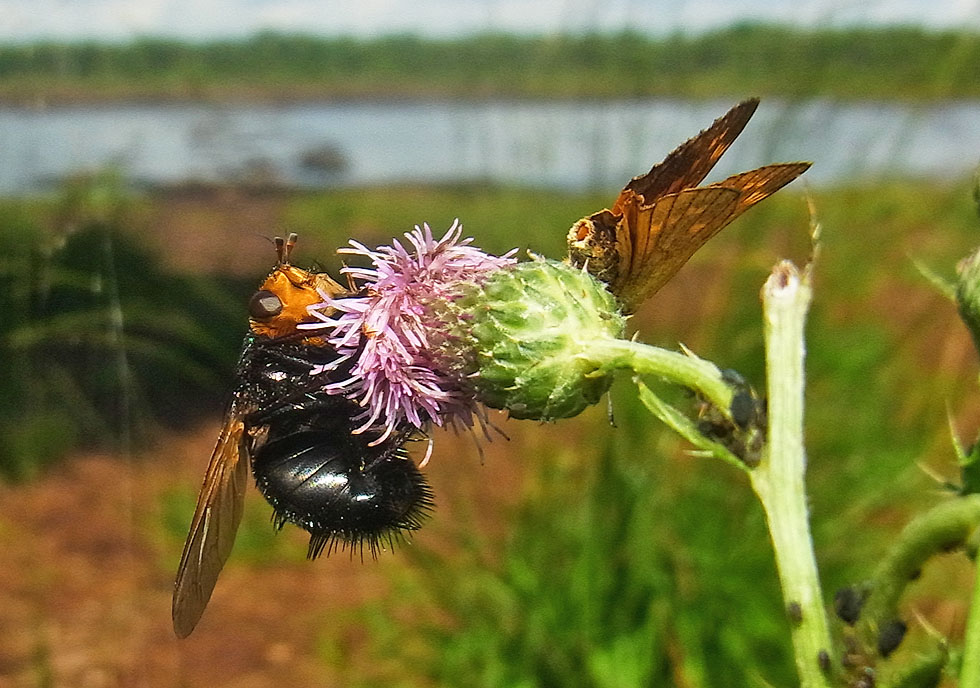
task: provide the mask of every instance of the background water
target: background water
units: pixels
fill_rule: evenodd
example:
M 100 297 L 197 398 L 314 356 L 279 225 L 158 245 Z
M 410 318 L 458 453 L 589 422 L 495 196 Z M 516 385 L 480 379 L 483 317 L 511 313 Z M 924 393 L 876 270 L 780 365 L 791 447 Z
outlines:
M 74 172 L 115 165 L 137 184 L 155 185 L 190 181 L 259 181 L 307 186 L 352 185 L 406 181 L 452 181 L 485 180 L 499 183 L 580 189 L 591 187 L 619 188 L 625 179 L 641 172 L 726 111 L 731 101 L 693 102 L 656 100 L 601 102 L 446 102 L 259 105 L 117 105 L 44 109 L 0 108 L 0 194 L 37 191 Z M 718 168 L 719 175 L 775 161 L 813 160 L 816 164 L 806 177 L 813 184 L 902 176 L 955 177 L 971 171 L 980 158 L 980 102 L 915 105 L 810 101 L 790 104 L 766 102 Z M 313 165 L 303 165 L 304 155 L 320 152 Z

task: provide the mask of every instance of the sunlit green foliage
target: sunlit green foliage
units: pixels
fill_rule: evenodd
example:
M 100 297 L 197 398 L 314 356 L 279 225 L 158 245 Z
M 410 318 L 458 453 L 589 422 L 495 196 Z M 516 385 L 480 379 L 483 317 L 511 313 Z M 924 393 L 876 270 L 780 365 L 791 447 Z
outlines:
M 468 537 L 448 555 L 412 550 L 420 575 L 398 597 L 378 603 L 373 614 L 374 654 L 389 661 L 376 664 L 365 685 L 419 685 L 419 677 L 438 686 L 519 686 L 604 688 L 685 685 L 751 685 L 760 676 L 781 685 L 792 681 L 787 628 L 770 554 L 763 545 L 766 535 L 761 515 L 737 474 L 706 462 L 666 460 L 655 432 L 650 434 L 648 413 L 621 394 L 617 396 L 617 431 L 599 428 L 594 442 L 575 458 L 536 457 L 535 482 L 502 544 Z M 390 618 L 404 599 L 415 601 L 412 629 L 390 624 Z
M 714 461 L 676 455 L 677 447 L 636 403 L 625 379 L 614 387 L 616 428 L 605 426 L 599 414 L 564 423 L 587 424 L 589 441 L 545 455 L 528 453 L 520 435 L 507 448 L 528 461 L 532 484 L 501 541 L 464 532 L 449 550 L 402 550 L 416 559 L 415 573 L 371 609 L 370 661 L 351 664 L 349 683 L 367 685 L 514 686 L 644 686 L 789 685 L 794 681 L 784 612 L 761 515 L 741 474 Z M 817 550 L 829 605 L 834 589 L 865 577 L 910 508 L 937 499 L 929 479 L 914 466 L 918 460 L 955 475 L 955 457 L 947 437 L 946 404 L 971 397 L 975 376 L 961 376 L 949 353 L 937 358 L 935 345 L 962 346 L 962 356 L 975 356 L 954 308 L 913 268 L 910 255 L 948 272 L 976 239 L 976 223 L 967 188 L 908 183 L 813 193 L 817 218 L 823 225 L 823 251 L 816 272 L 816 299 L 808 330 L 808 428 L 809 482 Z M 633 322 L 644 341 L 694 343 L 698 354 L 739 370 L 758 387 L 764 381 L 759 304 L 754 296 L 776 256 L 790 255 L 800 262 L 809 254 L 806 207 L 799 197 L 783 191 L 712 242 Z M 422 197 L 463 216 L 475 235 L 509 243 L 486 226 L 512 228 L 510 244 L 552 245 L 556 225 L 513 223 L 508 197 L 520 208 L 524 192 L 484 190 L 477 199 L 493 198 L 497 217 L 461 196 L 451 200 L 444 190 L 425 190 Z M 340 207 L 358 207 L 356 224 L 380 240 L 392 233 L 392 209 L 361 191 L 306 198 L 293 204 L 292 218 L 328 217 Z M 969 590 L 951 591 L 946 584 L 916 588 L 916 595 L 965 599 Z M 541 197 L 541 214 L 579 207 L 580 199 Z M 910 656 L 932 642 L 917 628 L 906 642 Z M 336 628 L 324 623 L 322 647 L 334 647 Z M 716 270 L 723 270 L 723 294 L 711 296 Z M 873 518 L 880 528 L 854 527 Z

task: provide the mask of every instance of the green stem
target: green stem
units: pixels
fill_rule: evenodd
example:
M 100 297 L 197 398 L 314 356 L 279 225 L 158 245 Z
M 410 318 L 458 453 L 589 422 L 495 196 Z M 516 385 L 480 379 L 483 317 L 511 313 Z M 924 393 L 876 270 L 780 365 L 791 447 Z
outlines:
M 669 427 L 705 453 L 716 457 L 743 471 L 750 470 L 745 461 L 732 454 L 725 446 L 706 437 L 698 428 L 695 422 L 659 397 L 636 376 L 635 381 L 637 385 L 640 400 L 650 411 Z
M 862 610 L 859 631 L 865 643 L 873 648 L 879 627 L 897 617 L 897 606 L 902 594 L 910 582 L 916 578 L 930 558 L 960 548 L 969 548 L 980 524 L 980 494 L 971 494 L 941 502 L 916 518 L 903 529 L 894 546 L 876 569 L 868 585 L 869 595 Z M 980 576 L 976 576 L 965 637 L 960 682 L 961 686 L 980 686 Z
M 629 368 L 639 375 L 653 375 L 697 392 L 713 405 L 725 413 L 730 408 L 733 394 L 731 384 L 723 379 L 721 372 L 714 364 L 689 353 L 681 353 L 626 340 L 611 339 L 589 343 L 589 357 L 609 369 Z
M 960 674 L 960 686 L 980 686 L 980 567 L 975 567 L 975 575 L 974 586 L 965 635 Z
M 787 609 L 792 609 L 792 641 L 802 688 L 827 688 L 831 684 L 821 665 L 834 658 L 822 596 L 809 526 L 804 482 L 805 460 L 803 440 L 804 348 L 804 326 L 811 295 L 808 273 L 801 275 L 794 265 L 784 261 L 776 266 L 763 288 L 767 366 L 768 424 L 768 441 L 759 465 L 750 472 L 751 483 L 764 508 L 773 544 L 778 573 Z
M 917 578 L 930 558 L 966 546 L 970 537 L 980 526 L 980 495 L 968 495 L 941 502 L 915 518 L 899 534 L 894 545 L 876 568 L 867 586 L 869 592 L 862 609 L 859 630 L 869 644 L 873 645 L 879 627 L 895 618 L 899 601 L 908 584 Z

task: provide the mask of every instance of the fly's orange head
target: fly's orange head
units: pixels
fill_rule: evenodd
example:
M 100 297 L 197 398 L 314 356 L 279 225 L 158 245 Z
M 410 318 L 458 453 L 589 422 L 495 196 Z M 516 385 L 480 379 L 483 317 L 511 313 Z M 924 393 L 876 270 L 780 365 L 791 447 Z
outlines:
M 250 328 L 255 335 L 271 339 L 287 338 L 302 335 L 303 331 L 298 329 L 297 325 L 316 321 L 309 313 L 309 307 L 324 300 L 324 294 L 331 297 L 347 294 L 347 290 L 325 273 L 308 271 L 289 264 L 289 255 L 297 236 L 293 234 L 285 241 L 276 237 L 278 264 L 261 284 L 249 302 Z M 317 344 L 318 337 L 308 337 L 311 344 Z

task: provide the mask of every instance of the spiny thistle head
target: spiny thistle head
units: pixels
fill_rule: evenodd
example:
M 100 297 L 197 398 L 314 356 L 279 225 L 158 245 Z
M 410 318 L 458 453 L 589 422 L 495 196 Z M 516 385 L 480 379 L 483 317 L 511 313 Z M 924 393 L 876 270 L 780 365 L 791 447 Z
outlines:
M 612 372 L 589 355 L 590 345 L 598 341 L 621 338 L 626 323 L 612 294 L 587 272 L 556 261 L 535 259 L 497 270 L 481 284 L 469 286 L 464 296 L 449 305 L 456 316 L 451 347 L 466 354 L 464 368 L 479 400 L 490 408 L 505 409 L 515 418 L 546 420 L 571 417 L 599 401 L 612 383 Z
M 390 246 L 369 249 L 355 242 L 344 252 L 369 258 L 373 268 L 344 268 L 362 287 L 357 296 L 329 297 L 309 308 L 316 321 L 304 328 L 326 330 L 330 344 L 340 352 L 351 374 L 328 385 L 328 390 L 356 400 L 364 407 L 360 431 L 383 425 L 389 433 L 409 425 L 424 430 L 431 424 L 468 427 L 486 420 L 480 404 L 509 411 L 514 417 L 547 420 L 572 416 L 599 400 L 611 383 L 611 372 L 585 355 L 588 343 L 622 336 L 625 320 L 609 290 L 585 272 L 562 263 L 538 259 L 518 264 L 510 253 L 499 258 L 482 252 L 461 236 L 461 226 L 456 222 L 441 239 L 435 239 L 426 224 L 405 235 L 411 250 L 397 240 Z

